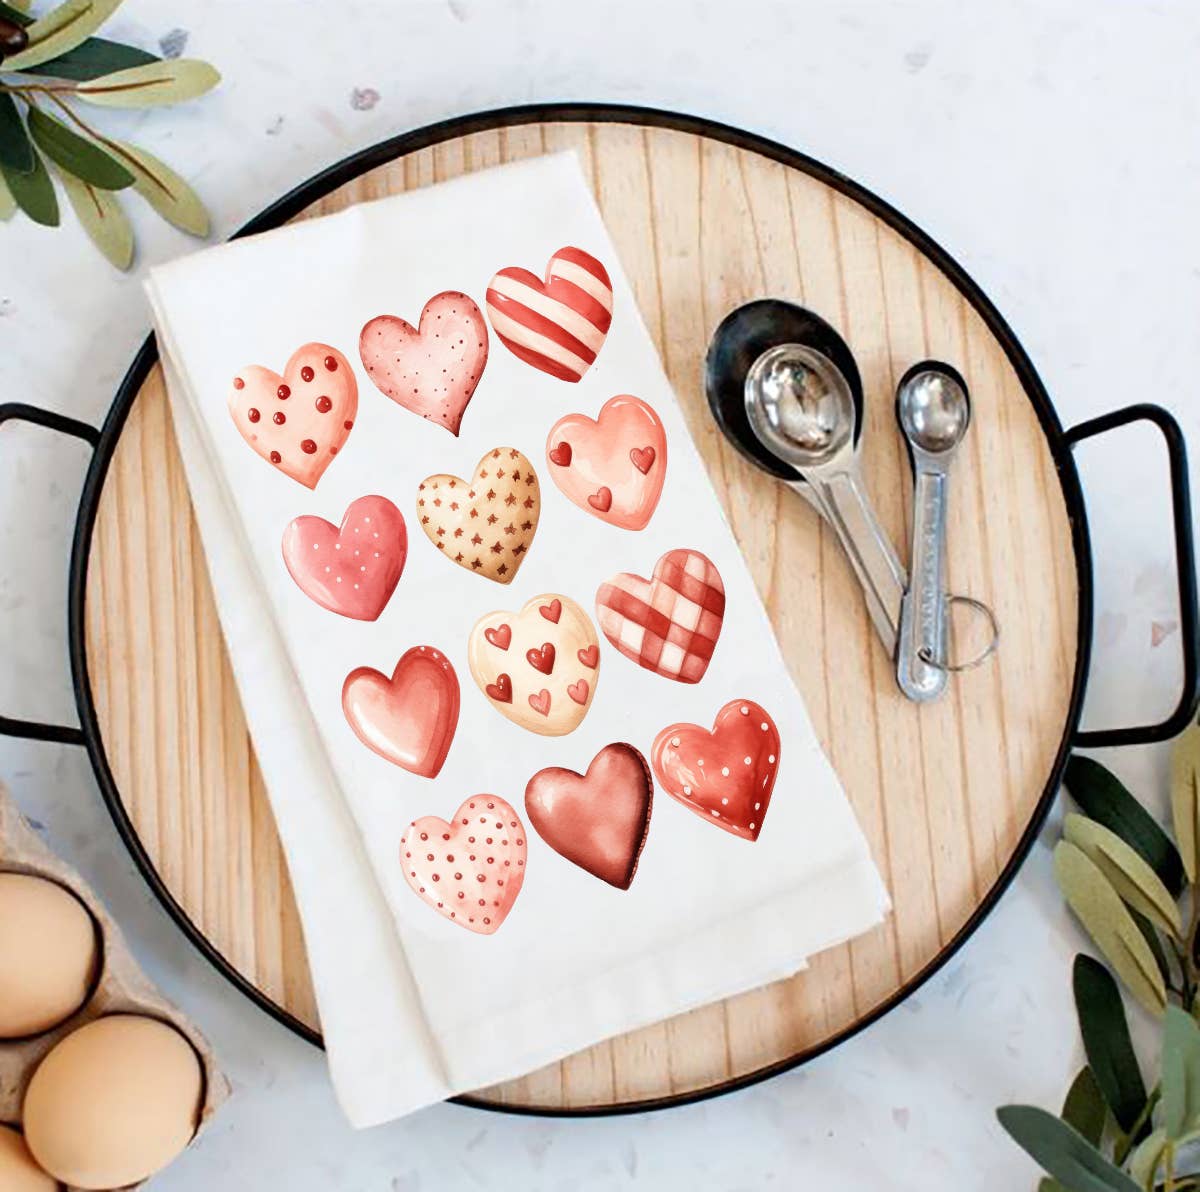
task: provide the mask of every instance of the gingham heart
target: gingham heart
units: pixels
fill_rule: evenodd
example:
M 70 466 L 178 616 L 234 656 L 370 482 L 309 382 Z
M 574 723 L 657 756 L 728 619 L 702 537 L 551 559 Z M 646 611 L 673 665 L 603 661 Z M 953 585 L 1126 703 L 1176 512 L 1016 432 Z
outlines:
M 504 267 L 491 279 L 486 296 L 487 311 L 494 333 L 511 352 L 532 366 L 562 380 L 578 382 L 597 357 L 612 322 L 613 293 L 610 277 L 600 261 L 578 248 L 563 247 L 550 258 L 544 281 L 528 270 L 520 267 Z
M 716 567 L 704 554 L 687 548 L 669 551 L 657 561 L 651 580 L 629 573 L 620 573 L 600 586 L 596 599 L 597 620 L 603 633 L 619 652 L 652 672 L 681 682 L 696 683 L 704 676 L 720 633 L 725 607 L 724 585 Z
M 523 883 L 527 853 L 526 832 L 518 814 L 504 799 L 483 793 L 464 800 L 449 822 L 431 814 L 414 820 L 401 839 L 400 859 L 406 881 L 418 896 L 442 916 L 467 929 L 480 934 L 494 934 L 513 907 Z

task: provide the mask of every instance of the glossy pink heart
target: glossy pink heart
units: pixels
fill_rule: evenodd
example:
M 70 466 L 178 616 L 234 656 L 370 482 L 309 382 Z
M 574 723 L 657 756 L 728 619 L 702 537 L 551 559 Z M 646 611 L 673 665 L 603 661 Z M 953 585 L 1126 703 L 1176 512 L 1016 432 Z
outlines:
M 282 551 L 286 568 L 302 591 L 323 608 L 353 619 L 371 621 L 378 618 L 390 598 L 402 574 L 407 556 L 407 532 L 403 515 L 394 504 L 382 496 L 370 495 L 356 499 L 347 509 L 339 528 L 320 517 L 307 515 L 294 518 L 283 534 Z

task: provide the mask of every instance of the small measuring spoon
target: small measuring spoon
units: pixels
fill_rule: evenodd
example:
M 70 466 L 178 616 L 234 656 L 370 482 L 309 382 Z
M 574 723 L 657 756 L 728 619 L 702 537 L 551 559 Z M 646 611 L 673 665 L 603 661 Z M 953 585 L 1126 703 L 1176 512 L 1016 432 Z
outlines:
M 945 576 L 946 517 L 949 467 L 970 423 L 970 402 L 966 383 L 955 368 L 929 359 L 911 367 L 901 379 L 897 390 L 896 409 L 898 423 L 907 443 L 914 473 L 910 584 L 901 604 L 897 655 L 897 680 L 904 694 L 916 701 L 934 700 L 947 685 L 947 599 Z
M 862 587 L 873 624 L 891 659 L 895 656 L 901 604 L 905 586 L 905 572 L 870 503 L 861 478 L 856 442 L 860 414 L 845 375 L 825 354 L 804 343 L 783 343 L 767 349 L 752 362 L 744 382 L 744 409 L 753 434 L 772 456 L 795 469 L 804 483 L 785 481 L 811 501 L 834 529 Z

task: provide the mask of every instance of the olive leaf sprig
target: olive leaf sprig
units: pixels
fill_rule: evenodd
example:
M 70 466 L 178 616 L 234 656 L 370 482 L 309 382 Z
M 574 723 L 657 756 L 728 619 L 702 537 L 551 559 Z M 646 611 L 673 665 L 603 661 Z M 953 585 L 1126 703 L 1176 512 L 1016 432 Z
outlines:
M 221 75 L 208 63 L 194 59 L 163 59 L 138 48 L 94 35 L 122 0 L 67 0 L 35 19 L 12 0 L 0 0 L 0 220 L 7 220 L 19 209 L 38 224 L 57 227 L 61 216 L 52 174 L 56 174 L 71 206 L 91 239 L 112 264 L 124 271 L 133 263 L 133 230 L 115 194 L 132 188 L 163 218 L 188 233 L 202 237 L 209 232 L 209 217 L 199 197 L 177 173 L 145 150 L 101 133 L 80 111 L 79 104 L 97 107 L 142 108 L 178 103 L 200 96 L 218 83 Z
M 1035 1106 L 1009 1105 L 997 1111 L 1001 1124 L 1047 1173 L 1038 1192 L 1200 1192 L 1200 933 L 1200 727 L 1193 725 L 1175 742 L 1172 755 L 1172 839 L 1112 773 L 1092 759 L 1075 756 L 1068 763 L 1064 783 L 1080 810 L 1067 814 L 1054 856 L 1055 875 L 1065 898 L 1110 967 L 1085 954 L 1075 957 L 1073 992 L 1087 1063 L 1072 1083 L 1059 1117 Z M 1161 1022 L 1160 1077 L 1148 1090 L 1134 1049 L 1117 977 L 1140 1006 Z

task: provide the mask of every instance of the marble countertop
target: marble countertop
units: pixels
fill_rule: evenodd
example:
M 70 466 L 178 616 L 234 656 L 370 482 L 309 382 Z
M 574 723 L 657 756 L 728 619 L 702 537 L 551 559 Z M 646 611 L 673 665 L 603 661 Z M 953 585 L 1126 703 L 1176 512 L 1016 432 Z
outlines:
M 563 0 L 409 0 L 329 4 L 128 1 L 107 28 L 115 36 L 210 59 L 226 76 L 219 92 L 177 111 L 114 115 L 114 122 L 194 181 L 223 237 L 280 193 L 352 150 L 435 119 L 505 104 L 556 99 L 631 101 L 705 115 L 775 137 L 840 169 L 890 200 L 957 256 L 1016 329 L 1067 424 L 1133 401 L 1155 400 L 1175 411 L 1194 445 L 1200 443 L 1200 220 L 1199 9 L 1180 0 L 1037 0 L 986 6 L 917 0 L 814 4 L 690 0 L 584 5 Z M 500 1116 L 448 1105 L 357 1135 L 341 1121 L 318 1053 L 251 1006 L 191 949 L 140 881 L 107 816 L 81 749 L 0 739 L 0 772 L 47 840 L 84 872 L 120 921 L 145 968 L 211 1037 L 237 1093 L 200 1142 L 153 1184 L 164 1192 L 242 1192 L 278 1185 L 292 1192 L 407 1192 L 502 1187 L 542 1189 L 873 1187 L 900 1190 L 1033 1188 L 1035 1169 L 996 1126 L 993 1107 L 1017 1099 L 1056 1108 L 1080 1060 L 1069 987 L 1070 958 L 1084 940 L 1062 906 L 1049 873 L 1053 820 L 994 915 L 942 972 L 884 1021 L 807 1067 L 731 1096 L 654 1115 L 575 1121 Z M 193 250 L 194 243 L 138 210 L 138 269 L 121 277 L 89 247 L 73 218 L 52 232 L 19 218 L 0 228 L 0 393 L 98 423 L 149 322 L 138 280 L 147 265 Z M 1105 726 L 1159 718 L 1173 705 L 1180 674 L 1165 458 L 1151 429 L 1133 429 L 1079 451 L 1097 560 L 1096 649 L 1084 723 Z M 6 426 L 0 437 L 0 705 L 7 715 L 74 723 L 66 650 L 66 561 L 87 451 L 32 427 Z M 1162 814 L 1166 751 L 1145 747 L 1102 757 Z

